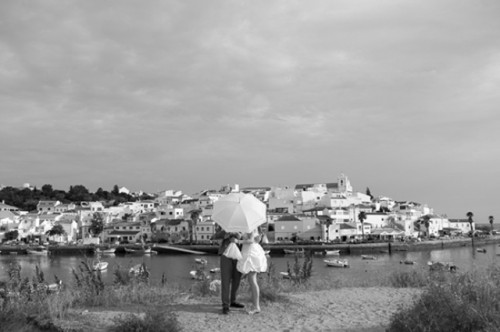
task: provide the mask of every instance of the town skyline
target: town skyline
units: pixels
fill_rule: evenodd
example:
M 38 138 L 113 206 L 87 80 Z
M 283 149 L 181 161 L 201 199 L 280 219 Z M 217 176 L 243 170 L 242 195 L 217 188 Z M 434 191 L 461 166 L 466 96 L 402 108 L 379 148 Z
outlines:
M 175 0 L 139 2 L 129 0 L 42 2 L 8 0 L 0 2 L 0 29 L 1 184 L 19 186 L 26 182 L 67 190 L 70 185 L 81 184 L 93 191 L 100 187 L 109 191 L 115 184 L 137 191 L 156 192 L 170 187 L 190 194 L 205 189 L 218 189 L 221 185 L 260 186 L 280 186 L 307 183 L 334 182 L 339 173 L 348 175 L 357 191 L 364 192 L 368 186 L 374 196 L 385 195 L 398 200 L 411 200 L 434 207 L 435 212 L 461 219 L 470 210 L 478 221 L 487 222 L 489 215 L 500 216 L 497 191 L 500 174 L 500 111 L 500 2 L 491 0 L 477 2 L 389 0 L 329 1 L 269 1 L 235 2 L 222 0 L 189 2 Z
M 240 184 L 222 184 L 217 187 L 211 188 L 204 188 L 191 192 L 187 192 L 178 188 L 166 188 L 156 191 L 148 191 L 140 189 L 132 190 L 125 185 L 115 184 L 110 189 L 100 186 L 93 190 L 92 190 L 83 184 L 72 184 L 68 186 L 68 190 L 72 186 L 84 186 L 91 194 L 100 189 L 109 192 L 113 192 L 115 185 L 120 190 L 125 189 L 127 194 L 134 196 L 141 194 L 146 194 L 155 196 L 167 191 L 180 192 L 184 195 L 192 197 L 205 191 L 213 191 L 242 190 L 250 188 L 268 188 L 272 191 L 277 188 L 288 188 L 297 190 L 295 186 L 309 185 L 328 184 L 335 183 L 335 181 L 315 182 L 310 182 L 296 183 L 279 186 L 271 185 L 251 186 L 240 186 Z M 369 186 L 364 190 L 359 190 L 353 186 L 353 193 L 368 193 L 372 195 L 374 199 L 383 198 L 388 198 L 398 202 L 414 202 L 427 207 L 434 211 L 432 214 L 439 216 L 443 216 L 450 219 L 466 219 L 466 213 L 470 211 L 474 213 L 474 219 L 476 223 L 485 224 L 489 222 L 489 217 L 493 214 L 486 214 L 471 210 L 467 210 L 464 215 L 451 215 L 444 211 L 440 211 L 439 207 L 436 207 L 426 203 L 413 199 L 399 199 L 392 196 L 383 194 L 377 195 L 373 195 Z M 44 185 L 51 185 L 53 190 L 59 190 L 68 191 L 63 188 L 57 188 L 48 183 L 39 186 L 26 182 L 19 186 L 7 185 L 0 183 L 0 190 L 6 187 L 11 187 L 20 189 L 27 188 L 41 190 Z M 338 176 L 343 176 L 346 174 L 342 173 Z M 484 220 L 480 219 L 484 216 Z

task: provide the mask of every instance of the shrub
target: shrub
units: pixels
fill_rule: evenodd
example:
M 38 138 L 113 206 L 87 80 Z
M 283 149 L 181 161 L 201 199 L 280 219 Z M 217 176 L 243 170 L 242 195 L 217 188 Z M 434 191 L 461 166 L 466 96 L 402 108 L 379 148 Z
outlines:
M 154 311 L 147 311 L 145 317 L 143 319 L 137 315 L 131 314 L 114 320 L 115 324 L 110 330 L 110 332 L 155 332 L 159 331 L 166 332 L 180 332 L 181 328 L 176 316 L 170 312 L 161 312 L 159 309 Z
M 290 280 L 295 284 L 301 284 L 307 282 L 310 278 L 312 274 L 312 268 L 313 262 L 311 252 L 307 251 L 302 262 L 300 262 L 298 253 L 296 254 L 293 266 L 290 266 L 289 262 L 287 262 L 287 270 Z
M 468 273 L 457 275 L 449 274 L 448 282 L 436 281 L 431 282 L 428 288 L 423 294 L 412 306 L 397 313 L 393 316 L 388 331 L 494 331 L 500 330 L 500 287 L 500 270 L 496 267 L 484 274 Z
M 275 265 L 271 262 L 270 262 L 266 273 L 258 274 L 259 278 L 260 298 L 262 302 L 283 302 L 287 299 L 282 293 L 284 287 L 282 278 L 276 274 Z
M 103 294 L 105 289 L 105 285 L 102 280 L 100 271 L 93 271 L 93 270 L 88 262 L 81 262 L 77 270 L 73 269 L 72 271 L 75 282 L 76 290 L 78 293 L 77 302 L 83 305 L 97 306 L 103 304 L 105 301 L 105 297 Z

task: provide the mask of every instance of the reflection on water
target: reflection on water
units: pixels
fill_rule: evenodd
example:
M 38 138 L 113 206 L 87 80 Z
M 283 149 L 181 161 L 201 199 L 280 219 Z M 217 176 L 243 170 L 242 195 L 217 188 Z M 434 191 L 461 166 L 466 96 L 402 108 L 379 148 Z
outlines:
M 376 284 L 377 281 L 385 279 L 395 271 L 409 271 L 423 269 L 428 270 L 427 261 L 450 261 L 455 263 L 461 271 L 484 269 L 499 261 L 500 246 L 494 244 L 481 247 L 487 249 L 486 253 L 478 253 L 469 246 L 438 250 L 411 252 L 396 252 L 391 255 L 387 254 L 375 254 L 377 260 L 362 260 L 360 255 L 346 255 L 341 257 L 349 260 L 350 268 L 337 268 L 327 267 L 323 261 L 324 257 L 313 257 L 313 278 L 322 279 L 337 279 L 344 285 L 351 285 Z M 188 272 L 201 267 L 193 260 L 199 256 L 191 255 L 162 255 L 144 256 L 114 255 L 112 256 L 103 256 L 101 260 L 109 262 L 109 268 L 102 272 L 103 281 L 111 283 L 113 279 L 113 271 L 118 268 L 128 270 L 136 264 L 145 263 L 150 270 L 152 282 L 159 282 L 164 274 L 168 282 L 183 285 L 188 285 L 192 283 Z M 4 280 L 8 277 L 7 273 L 9 264 L 16 262 L 21 266 L 22 277 L 30 277 L 34 274 L 35 266 L 39 266 L 43 272 L 47 281 L 52 282 L 55 275 L 66 283 L 73 283 L 72 270 L 77 269 L 82 262 L 92 263 L 97 257 L 75 256 L 64 256 L 0 255 L 0 280 Z M 294 256 L 273 256 L 269 259 L 275 267 L 276 273 L 287 270 L 287 263 L 294 264 Z M 207 272 L 212 268 L 219 266 L 219 257 L 214 255 L 205 256 L 208 262 L 205 268 Z M 400 264 L 405 260 L 416 261 L 416 265 Z

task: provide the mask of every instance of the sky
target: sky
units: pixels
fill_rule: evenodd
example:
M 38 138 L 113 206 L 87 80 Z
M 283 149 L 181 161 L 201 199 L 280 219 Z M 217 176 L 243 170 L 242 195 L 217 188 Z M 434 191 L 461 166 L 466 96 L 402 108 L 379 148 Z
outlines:
M 341 173 L 348 176 L 355 191 L 365 192 L 368 187 L 373 195 L 418 202 L 452 218 L 464 218 L 468 210 L 474 213 L 476 222 L 487 222 L 489 214 L 500 220 L 498 198 L 500 171 L 500 2 L 496 0 L 323 0 L 309 1 L 165 0 L 137 1 L 123 0 L 55 1 L 0 0 L 0 184 L 11 186 L 51 184 L 54 189 L 68 190 L 70 185 L 83 185 L 91 191 L 112 189 L 114 185 L 150 192 L 172 189 L 191 194 L 207 189 L 219 189 L 222 185 L 257 186 L 292 186 L 296 184 L 335 182 Z

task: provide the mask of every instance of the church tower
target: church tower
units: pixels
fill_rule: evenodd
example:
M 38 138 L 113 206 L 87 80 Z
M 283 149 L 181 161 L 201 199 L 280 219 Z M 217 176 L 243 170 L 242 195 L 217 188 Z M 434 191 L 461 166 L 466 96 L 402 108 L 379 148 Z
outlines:
M 351 194 L 353 190 L 349 180 L 348 177 L 343 174 L 341 174 L 338 178 L 338 189 L 340 193 L 347 193 Z

